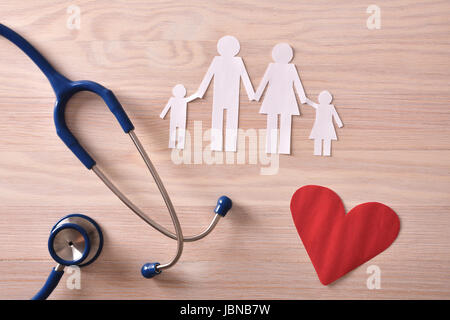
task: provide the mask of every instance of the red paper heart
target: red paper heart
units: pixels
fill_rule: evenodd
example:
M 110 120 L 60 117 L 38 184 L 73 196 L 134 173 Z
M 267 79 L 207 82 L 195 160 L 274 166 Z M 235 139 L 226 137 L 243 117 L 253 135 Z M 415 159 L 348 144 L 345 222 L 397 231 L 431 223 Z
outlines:
M 310 258 L 322 284 L 327 285 L 336 280 L 355 268 L 381 253 L 391 245 L 399 233 L 400 223 L 398 216 L 392 209 L 382 203 L 372 202 L 364 203 L 355 207 L 346 214 L 342 201 L 334 191 L 320 186 L 308 185 L 297 190 L 292 197 L 290 206 L 293 219 L 299 235 Z

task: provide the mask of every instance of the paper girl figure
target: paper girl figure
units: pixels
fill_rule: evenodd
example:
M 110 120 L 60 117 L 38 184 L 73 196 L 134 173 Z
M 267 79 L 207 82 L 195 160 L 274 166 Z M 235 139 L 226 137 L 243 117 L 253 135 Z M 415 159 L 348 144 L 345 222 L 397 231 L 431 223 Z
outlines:
M 306 103 L 306 96 L 300 79 L 294 64 L 289 63 L 293 57 L 293 49 L 286 43 L 280 43 L 275 46 L 272 51 L 272 56 L 275 63 L 270 63 L 256 92 L 255 98 L 258 102 L 267 85 L 267 91 L 259 113 L 267 114 L 266 153 L 277 153 L 277 142 L 278 114 L 280 117 L 280 144 L 278 153 L 285 154 L 290 154 L 291 136 L 291 127 L 292 115 L 300 115 L 294 89 L 294 87 L 302 103 Z
M 306 100 L 309 105 L 316 109 L 316 116 L 313 128 L 309 137 L 309 139 L 314 139 L 314 155 L 322 155 L 322 141 L 323 143 L 323 156 L 331 156 L 331 140 L 337 140 L 337 138 L 333 122 L 333 117 L 339 128 L 343 127 L 343 124 L 333 104 L 330 104 L 332 100 L 332 95 L 327 91 L 322 91 L 318 97 L 319 105 L 307 98 Z
M 199 97 L 195 94 L 185 98 L 186 92 L 185 87 L 181 84 L 177 84 L 172 90 L 173 96 L 169 100 L 167 104 L 161 113 L 160 116 L 163 120 L 169 109 L 171 109 L 170 118 L 170 127 L 169 148 L 175 148 L 175 145 L 177 129 L 178 127 L 178 138 L 177 149 L 184 149 L 185 141 L 186 118 L 187 110 L 187 103 Z
M 214 83 L 212 117 L 211 144 L 211 150 L 222 151 L 223 139 L 223 114 L 225 109 L 227 110 L 226 127 L 226 140 L 225 151 L 236 151 L 239 110 L 239 102 L 240 82 L 241 78 L 250 101 L 254 99 L 254 90 L 247 72 L 241 57 L 236 57 L 241 48 L 239 42 L 235 37 L 229 36 L 224 36 L 217 42 L 217 48 L 219 55 L 214 58 L 197 91 L 199 97 L 202 98 L 214 76 Z

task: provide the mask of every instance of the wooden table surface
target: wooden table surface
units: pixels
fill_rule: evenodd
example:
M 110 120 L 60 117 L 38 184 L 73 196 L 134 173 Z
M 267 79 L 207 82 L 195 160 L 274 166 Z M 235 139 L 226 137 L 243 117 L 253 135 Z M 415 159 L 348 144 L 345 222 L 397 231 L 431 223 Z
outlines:
M 136 134 L 140 137 L 166 185 L 187 235 L 201 230 L 210 220 L 217 197 L 225 193 L 234 201 L 234 208 L 211 235 L 199 242 L 186 244 L 180 263 L 151 281 L 141 278 L 140 267 L 145 261 L 165 261 L 174 254 L 175 243 L 153 230 L 129 211 L 90 171 L 86 170 L 55 134 L 52 114 L 54 95 L 49 83 L 35 65 L 12 44 L 0 37 L 0 299 L 27 299 L 40 288 L 53 264 L 47 251 L 49 228 L 63 215 L 75 212 L 87 214 L 99 222 L 105 233 L 105 248 L 96 263 L 81 270 L 81 290 L 68 290 L 65 275 L 51 299 L 208 299 L 215 298 L 238 299 L 353 299 L 450 298 L 450 110 L 450 37 L 450 1 L 400 0 L 374 2 L 381 10 L 381 29 L 369 30 L 366 24 L 369 2 L 353 1 L 196 1 L 9 1 L 0 3 L 1 23 L 11 27 L 28 39 L 68 78 L 96 80 L 114 91 L 136 126 Z M 338 130 L 339 141 L 333 142 L 333 157 L 313 157 L 313 142 L 308 138 L 314 119 L 314 109 L 301 104 L 301 115 L 293 118 L 292 155 L 279 156 L 279 171 L 273 175 L 262 175 L 260 170 L 268 165 L 261 162 L 240 164 L 173 163 L 168 145 L 169 121 L 158 118 L 176 83 L 185 84 L 189 95 L 196 90 L 216 52 L 216 41 L 227 33 L 240 39 L 242 55 L 255 88 L 261 79 L 275 44 L 287 41 L 295 50 L 294 60 L 308 96 L 315 100 L 320 90 L 330 90 L 345 127 Z M 329 187 L 340 195 L 347 210 L 362 202 L 377 201 L 391 206 L 402 220 L 398 239 L 386 251 L 329 286 L 321 285 L 294 227 L 288 205 L 294 190 L 309 183 Z M 108 175 L 152 217 L 171 228 L 170 220 L 160 195 L 137 152 L 100 99 L 92 94 L 80 93 L 71 100 L 66 114 L 70 127 Z M 195 121 L 201 121 L 204 133 L 211 125 L 212 87 L 203 99 L 189 104 L 188 129 L 193 134 Z M 258 113 L 261 103 L 249 102 L 241 89 L 240 129 L 265 129 L 266 117 Z M 375 264 L 381 269 L 381 290 L 368 290 L 366 268 Z M 67 28 L 71 4 L 81 9 L 80 30 Z M 263 144 L 257 155 L 265 156 Z

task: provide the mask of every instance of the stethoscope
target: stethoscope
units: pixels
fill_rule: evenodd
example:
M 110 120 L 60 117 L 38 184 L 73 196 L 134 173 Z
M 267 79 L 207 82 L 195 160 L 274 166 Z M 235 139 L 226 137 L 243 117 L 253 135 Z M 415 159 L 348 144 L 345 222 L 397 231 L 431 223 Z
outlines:
M 50 64 L 33 46 L 17 33 L 0 23 L 0 34 L 16 45 L 38 66 L 48 79 L 56 95 L 56 101 L 54 109 L 54 120 L 58 136 L 83 164 L 88 169 L 93 171 L 100 179 L 127 207 L 148 224 L 166 236 L 177 241 L 177 250 L 175 256 L 166 263 L 153 262 L 144 264 L 141 270 L 142 275 L 147 278 L 151 278 L 159 274 L 164 270 L 174 266 L 181 256 L 184 242 L 193 242 L 201 239 L 208 235 L 216 226 L 220 219 L 231 209 L 232 201 L 226 196 L 220 197 L 214 210 L 215 214 L 208 227 L 198 234 L 191 236 L 184 236 L 176 213 L 170 198 L 154 166 L 134 131 L 134 126 L 112 91 L 95 82 L 83 80 L 79 81 L 71 81 L 56 71 Z M 67 103 L 74 94 L 82 91 L 90 91 L 101 97 L 114 115 L 125 133 L 128 134 L 144 161 L 161 193 L 168 210 L 176 233 L 169 230 L 144 214 L 144 212 L 125 196 L 97 166 L 95 161 L 81 145 L 67 127 L 65 120 L 65 111 Z M 100 254 L 103 244 L 103 239 L 100 227 L 93 219 L 81 214 L 75 214 L 64 217 L 51 230 L 49 241 L 49 253 L 58 264 L 52 271 L 45 285 L 33 299 L 46 299 L 57 285 L 63 274 L 64 267 L 73 265 L 84 266 L 93 262 Z

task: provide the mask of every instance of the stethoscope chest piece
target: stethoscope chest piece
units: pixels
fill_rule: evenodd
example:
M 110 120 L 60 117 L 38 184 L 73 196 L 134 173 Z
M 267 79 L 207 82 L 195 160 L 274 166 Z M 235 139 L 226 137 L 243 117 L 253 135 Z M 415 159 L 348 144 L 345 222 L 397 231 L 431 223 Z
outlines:
M 56 262 L 64 266 L 77 265 L 81 267 L 89 264 L 96 260 L 102 250 L 103 244 L 103 238 L 101 230 L 99 226 L 93 219 L 81 214 L 70 214 L 58 221 L 52 228 L 48 243 L 48 248 L 51 256 Z
M 55 224 L 51 230 L 48 242 L 48 248 L 51 256 L 58 264 L 51 271 L 46 282 L 40 290 L 32 299 L 35 300 L 42 300 L 47 298 L 57 286 L 64 273 L 64 267 L 76 265 L 82 267 L 94 262 L 100 254 L 103 246 L 103 237 L 102 232 L 98 224 L 92 219 L 87 216 L 80 214 L 70 214 L 61 219 Z

